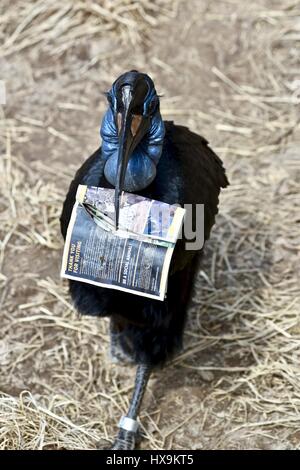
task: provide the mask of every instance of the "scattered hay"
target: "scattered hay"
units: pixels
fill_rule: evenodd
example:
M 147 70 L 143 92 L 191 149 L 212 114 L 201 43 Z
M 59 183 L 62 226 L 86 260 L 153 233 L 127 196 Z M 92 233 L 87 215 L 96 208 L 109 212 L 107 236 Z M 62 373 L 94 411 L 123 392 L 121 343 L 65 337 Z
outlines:
M 3 42 L 0 52 L 3 56 L 10 55 L 28 48 L 43 48 L 44 52 L 54 55 L 60 55 L 69 49 L 75 47 L 82 39 L 89 40 L 93 37 L 109 36 L 112 34 L 125 42 L 131 41 L 133 45 L 137 42 L 145 40 L 149 29 L 155 27 L 175 17 L 179 1 L 171 0 L 103 0 L 99 2 L 94 2 L 90 0 L 74 1 L 69 0 L 64 2 L 48 0 L 42 0 L 35 2 L 29 2 L 18 0 L 14 4 L 14 9 L 8 6 L 1 17 L 0 36 Z
M 40 406 L 29 392 L 25 391 L 21 393 L 19 400 L 5 394 L 1 394 L 0 430 L 1 442 L 0 449 L 38 449 L 42 450 L 54 448 L 62 450 L 67 439 L 72 449 L 76 449 L 89 448 L 90 442 L 97 442 L 98 437 L 96 433 L 91 431 L 87 431 L 83 426 L 76 426 L 69 419 L 64 417 L 65 409 L 78 409 L 79 404 L 72 400 L 67 400 L 63 397 L 56 396 L 46 409 Z

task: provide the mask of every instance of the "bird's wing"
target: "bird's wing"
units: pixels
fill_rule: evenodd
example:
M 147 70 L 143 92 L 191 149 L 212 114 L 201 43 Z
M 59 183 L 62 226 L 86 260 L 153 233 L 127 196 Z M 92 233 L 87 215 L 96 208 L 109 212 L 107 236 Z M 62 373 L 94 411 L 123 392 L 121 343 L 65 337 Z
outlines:
M 83 184 L 91 186 L 112 187 L 106 180 L 103 175 L 104 166 L 105 162 L 103 158 L 102 159 L 101 146 L 88 158 L 78 170 L 70 185 L 65 201 L 64 201 L 62 213 L 60 218 L 61 232 L 64 238 L 65 238 L 73 207 L 75 202 L 77 189 L 79 184 Z
M 196 214 L 195 208 L 196 204 L 204 204 L 204 239 L 208 240 L 212 228 L 215 222 L 215 217 L 218 212 L 219 196 L 221 188 L 225 188 L 229 184 L 222 161 L 212 150 L 209 146 L 207 140 L 201 136 L 194 133 L 184 126 L 178 126 L 166 121 L 166 136 L 172 150 L 169 165 L 171 165 L 174 160 L 180 169 L 182 187 L 180 191 L 180 199 L 178 202 L 191 205 L 193 209 L 192 226 L 195 231 L 197 227 L 195 218 Z M 191 260 L 198 250 L 185 251 L 184 246 L 187 239 L 183 238 L 176 248 L 172 263 L 172 270 L 178 268 L 183 269 Z

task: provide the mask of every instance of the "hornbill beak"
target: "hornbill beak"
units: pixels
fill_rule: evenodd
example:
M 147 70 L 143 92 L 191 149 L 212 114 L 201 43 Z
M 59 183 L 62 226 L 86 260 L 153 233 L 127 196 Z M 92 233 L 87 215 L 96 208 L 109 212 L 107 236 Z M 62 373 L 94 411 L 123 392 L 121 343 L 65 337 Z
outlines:
M 134 101 L 134 95 L 130 86 L 124 86 L 122 92 L 123 110 L 117 114 L 117 125 L 119 133 L 119 146 L 117 166 L 117 174 L 115 188 L 115 229 L 118 229 L 119 222 L 120 200 L 124 185 L 126 171 L 130 157 L 134 150 L 148 131 L 150 126 L 150 118 L 140 115 L 134 114 L 132 110 L 135 106 Z

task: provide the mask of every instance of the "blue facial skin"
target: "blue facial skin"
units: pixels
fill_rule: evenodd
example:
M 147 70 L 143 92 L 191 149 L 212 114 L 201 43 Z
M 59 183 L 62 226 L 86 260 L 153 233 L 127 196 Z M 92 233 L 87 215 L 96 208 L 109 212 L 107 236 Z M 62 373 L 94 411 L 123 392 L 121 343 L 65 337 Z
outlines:
M 161 156 L 163 143 L 165 134 L 165 127 L 158 108 L 151 117 L 150 129 L 135 149 L 130 157 L 127 167 L 123 190 L 129 192 L 137 192 L 149 186 L 156 176 L 156 167 Z M 104 116 L 101 127 L 100 134 L 102 138 L 102 154 L 105 161 L 104 174 L 106 178 L 114 187 L 116 183 L 117 167 L 119 144 L 118 133 L 113 110 L 110 106 Z

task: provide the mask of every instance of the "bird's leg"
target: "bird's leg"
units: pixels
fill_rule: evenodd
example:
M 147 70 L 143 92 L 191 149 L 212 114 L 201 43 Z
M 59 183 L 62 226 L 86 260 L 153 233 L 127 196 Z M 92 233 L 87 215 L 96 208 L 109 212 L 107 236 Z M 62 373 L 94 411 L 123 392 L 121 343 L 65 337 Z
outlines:
M 131 355 L 130 345 L 126 345 L 122 340 L 123 334 L 123 330 L 122 325 L 116 316 L 111 318 L 110 323 L 110 352 L 111 360 L 115 362 L 122 362 L 133 363 L 133 359 Z M 125 339 L 126 341 L 126 336 Z
M 151 367 L 148 365 L 140 364 L 137 369 L 135 381 L 135 386 L 127 415 L 122 417 L 119 423 L 119 431 L 111 449 L 114 450 L 133 450 L 136 444 L 138 429 L 138 424 L 137 419 L 140 407 L 144 394 L 151 372 Z

